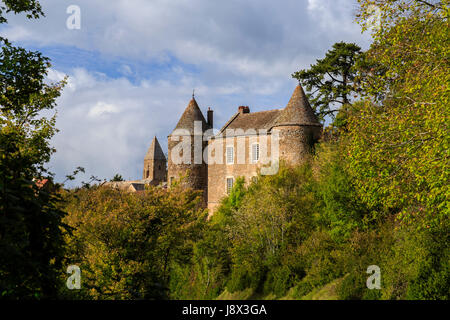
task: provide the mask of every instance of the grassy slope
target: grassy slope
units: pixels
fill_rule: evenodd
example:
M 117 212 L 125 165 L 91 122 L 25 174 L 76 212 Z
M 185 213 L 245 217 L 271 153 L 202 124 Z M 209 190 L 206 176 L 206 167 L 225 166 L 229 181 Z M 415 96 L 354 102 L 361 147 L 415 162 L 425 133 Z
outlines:
M 315 289 L 306 295 L 300 298 L 300 300 L 337 300 L 338 297 L 335 291 L 337 286 L 342 279 L 342 278 L 333 281 L 320 288 Z M 265 296 L 255 293 L 253 289 L 250 288 L 242 291 L 238 291 L 231 293 L 226 290 L 216 299 L 219 300 L 271 300 L 277 298 L 272 294 L 270 294 Z M 294 296 L 294 287 L 288 291 L 289 292 L 283 297 L 279 300 L 294 300 L 299 299 Z

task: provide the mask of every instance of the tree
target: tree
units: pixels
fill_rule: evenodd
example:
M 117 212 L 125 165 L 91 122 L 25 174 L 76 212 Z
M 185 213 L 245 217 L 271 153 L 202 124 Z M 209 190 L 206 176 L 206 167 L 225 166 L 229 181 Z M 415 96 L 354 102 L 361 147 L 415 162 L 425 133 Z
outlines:
M 60 94 L 64 82 L 48 84 L 44 80 L 50 65 L 49 60 L 39 53 L 12 46 L 7 39 L 0 38 L 2 45 L 0 53 L 0 296 L 7 298 L 44 298 L 55 297 L 58 289 L 58 274 L 61 270 L 63 240 L 61 231 L 63 212 L 58 209 L 59 197 L 53 189 L 40 188 L 41 180 L 51 178 L 45 167 L 54 151 L 49 142 L 56 131 L 55 124 L 55 116 L 49 119 L 40 115 L 42 111 L 54 109 L 56 99 Z M 38 18 L 43 15 L 38 1 L 20 1 L 5 0 L 0 7 L 0 23 L 6 23 L 5 12 L 26 13 L 28 18 Z
M 201 207 L 201 193 L 173 185 L 170 190 L 150 186 L 140 193 L 132 193 L 105 187 L 94 186 L 88 189 L 81 189 L 65 194 L 67 215 L 64 221 L 74 230 L 65 236 L 68 249 L 67 264 L 77 264 L 82 272 L 82 287 L 80 292 L 68 292 L 66 297 L 92 299 L 144 299 L 167 298 L 172 268 L 189 263 L 192 253 L 194 242 L 200 237 L 207 214 Z
M 231 239 L 229 231 L 233 228 L 233 216 L 240 205 L 246 193 L 245 182 L 243 177 L 238 177 L 230 193 L 227 197 L 223 198 L 217 210 L 204 226 L 202 232 L 202 238 L 195 243 L 193 255 L 191 263 L 174 270 L 173 279 L 171 286 L 171 298 L 186 299 L 213 299 L 217 297 L 225 287 L 230 272 L 231 258 L 229 251 L 231 243 Z
M 7 20 L 3 13 L 7 13 L 12 12 L 16 14 L 22 12 L 26 13 L 27 18 L 32 19 L 32 18 L 36 19 L 44 15 L 41 8 L 39 1 L 35 0 L 3 0 L 0 6 L 0 24 L 7 23 Z
M 351 103 L 351 95 L 355 93 L 354 83 L 356 72 L 354 66 L 361 53 L 361 48 L 355 44 L 340 42 L 334 44 L 331 49 L 326 53 L 325 58 L 317 60 L 316 64 L 310 66 L 308 70 L 304 69 L 294 73 L 292 77 L 297 79 L 306 89 L 308 98 L 312 105 L 317 115 L 323 120 L 327 116 L 334 118 L 336 113 L 339 111 L 339 107 Z
M 368 64 L 376 64 L 387 72 L 364 72 L 365 81 L 361 83 L 364 102 L 359 107 L 358 113 L 350 118 L 347 153 L 350 161 L 348 166 L 361 197 L 370 207 L 381 206 L 385 208 L 384 213 L 396 213 L 405 224 L 419 219 L 423 228 L 440 228 L 448 221 L 449 209 L 448 205 L 449 185 L 449 159 L 450 141 L 449 132 L 450 114 L 449 109 L 450 99 L 448 87 L 449 79 L 449 47 L 448 26 L 449 1 L 438 2 L 409 0 L 394 1 L 380 0 L 374 1 L 360 0 L 361 6 L 359 21 L 363 26 L 370 15 L 370 9 L 375 4 L 381 12 L 381 28 L 373 31 L 374 42 L 365 54 Z
M 232 225 L 229 231 L 232 248 L 230 250 L 232 261 L 231 279 L 227 287 L 230 291 L 242 290 L 249 287 L 256 290 L 261 290 L 263 285 L 266 292 L 274 292 L 278 295 L 284 294 L 293 283 L 294 279 L 299 276 L 294 251 L 311 232 L 314 227 L 313 219 L 316 212 L 316 202 L 312 191 L 314 183 L 310 166 L 306 164 L 296 168 L 281 166 L 279 171 L 276 175 L 259 177 L 257 182 L 250 185 L 244 196 L 239 202 L 239 206 L 232 216 Z
M 124 181 L 123 177 L 119 174 L 115 174 L 115 176 L 109 181 L 116 182 Z

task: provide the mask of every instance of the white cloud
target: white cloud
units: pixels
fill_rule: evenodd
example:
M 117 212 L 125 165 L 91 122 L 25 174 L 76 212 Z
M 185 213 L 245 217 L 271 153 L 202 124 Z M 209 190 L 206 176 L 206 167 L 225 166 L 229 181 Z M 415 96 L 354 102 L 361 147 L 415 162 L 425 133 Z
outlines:
M 196 99 L 205 113 L 207 106 L 213 106 L 215 111 L 226 110 L 224 103 L 215 103 L 221 95 L 226 95 L 245 91 L 240 86 L 230 86 L 216 87 L 201 83 L 196 79 L 184 74 L 180 74 L 180 79 L 175 82 L 146 79 L 137 84 L 133 84 L 125 78 L 109 78 L 97 73 L 78 68 L 69 72 L 68 86 L 64 88 L 61 96 L 58 100 L 58 114 L 56 126 L 61 131 L 53 138 L 52 143 L 57 150 L 50 163 L 50 170 L 57 173 L 57 180 L 61 181 L 65 175 L 70 173 L 78 166 L 85 166 L 87 176 L 93 174 L 102 178 L 110 178 L 118 172 L 128 179 L 136 179 L 140 177 L 143 158 L 152 139 L 155 134 L 165 150 L 167 144 L 167 135 L 172 131 L 191 98 L 192 88 L 196 87 Z M 216 112 L 216 126 L 222 125 L 232 112 Z M 66 74 L 52 68 L 48 76 L 54 81 L 62 79 Z
M 30 40 L 32 38 L 32 34 L 27 27 L 19 25 L 15 25 L 5 29 L 3 32 L 4 37 L 16 41 Z
M 11 17 L 9 26 L 4 32 L 13 40 L 26 40 L 43 45 L 63 44 L 89 50 L 96 50 L 105 54 L 142 60 L 167 61 L 169 55 L 174 56 L 185 63 L 220 68 L 245 75 L 272 76 L 286 75 L 293 71 L 292 66 L 313 58 L 320 54 L 334 42 L 353 39 L 368 40 L 359 35 L 360 29 L 353 21 L 353 11 L 356 5 L 356 0 L 285 0 L 281 3 L 267 0 L 228 1 L 192 0 L 151 1 L 143 0 L 80 0 L 76 2 L 81 8 L 82 24 L 80 30 L 68 30 L 65 21 L 68 16 L 65 10 L 68 4 L 59 0 L 49 0 L 42 3 L 47 17 L 37 20 L 24 23 L 24 17 Z
M 323 5 L 323 0 L 308 0 L 308 10 L 312 10 L 310 11 L 316 10 L 320 10 L 324 8 Z
M 367 43 L 370 35 L 361 36 L 359 27 L 354 20 L 354 15 L 356 11 L 357 5 L 356 1 L 340 0 L 308 0 L 308 14 L 314 19 L 321 30 L 328 30 L 333 37 L 337 37 L 334 42 L 343 41 L 354 41 L 359 38 Z
M 84 166 L 89 174 L 94 174 L 102 178 L 110 178 L 117 172 L 130 179 L 140 178 L 142 160 L 153 136 L 157 135 L 163 147 L 167 145 L 166 137 L 174 127 L 189 100 L 194 87 L 201 109 L 213 106 L 216 126 L 222 125 L 235 112 L 238 105 L 249 105 L 252 111 L 285 106 L 295 85 L 290 75 L 299 69 L 306 68 L 329 49 L 334 42 L 349 41 L 367 44 L 369 37 L 360 35 L 360 27 L 353 22 L 353 12 L 357 0 L 285 0 L 281 2 L 266 0 L 234 0 L 222 1 L 200 0 L 77 0 L 76 4 L 81 8 L 81 30 L 66 29 L 66 8 L 72 3 L 58 0 L 41 1 L 47 17 L 28 22 L 23 15 L 10 15 L 9 25 L 0 29 L 3 35 L 26 46 L 30 44 L 36 47 L 55 47 L 62 51 L 76 48 L 95 53 L 95 58 L 119 61 L 114 67 L 115 79 L 98 71 L 94 62 L 86 68 L 72 62 L 69 56 L 65 61 L 70 76 L 58 103 L 57 127 L 61 130 L 52 140 L 57 150 L 50 165 L 59 180 L 78 166 Z M 163 71 L 139 77 L 136 65 L 157 64 L 168 65 Z M 61 70 L 51 69 L 48 76 L 49 81 L 61 81 L 65 75 Z
M 63 80 L 66 76 L 67 75 L 59 71 L 52 68 L 48 70 L 48 72 L 47 79 L 51 81 L 52 82 L 58 82 Z
M 133 72 L 130 66 L 125 64 L 121 65 L 118 69 L 118 71 L 122 74 L 126 76 L 130 76 L 133 75 Z
M 95 118 L 111 114 L 119 113 L 120 112 L 119 107 L 113 104 L 110 104 L 100 101 L 95 106 L 90 109 L 88 113 L 88 117 L 93 118 Z

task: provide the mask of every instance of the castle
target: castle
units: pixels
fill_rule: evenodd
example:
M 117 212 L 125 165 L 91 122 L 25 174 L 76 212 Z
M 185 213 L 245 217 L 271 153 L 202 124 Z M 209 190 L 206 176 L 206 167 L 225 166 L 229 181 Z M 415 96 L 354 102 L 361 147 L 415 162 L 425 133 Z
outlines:
M 294 165 L 301 162 L 322 133 L 322 127 L 312 109 L 302 87 L 297 85 L 285 109 L 276 109 L 251 113 L 249 106 L 239 106 L 238 110 L 218 132 L 213 132 L 213 111 L 208 107 L 206 120 L 193 96 L 191 100 L 168 139 L 168 160 L 155 136 L 144 159 L 143 180 L 129 187 L 136 189 L 143 188 L 142 184 L 148 183 L 154 185 L 165 184 L 169 187 L 182 176 L 184 185 L 203 192 L 205 202 L 211 215 L 223 197 L 228 195 L 237 177 L 244 177 L 247 184 L 259 174 L 273 174 L 277 171 L 279 159 Z

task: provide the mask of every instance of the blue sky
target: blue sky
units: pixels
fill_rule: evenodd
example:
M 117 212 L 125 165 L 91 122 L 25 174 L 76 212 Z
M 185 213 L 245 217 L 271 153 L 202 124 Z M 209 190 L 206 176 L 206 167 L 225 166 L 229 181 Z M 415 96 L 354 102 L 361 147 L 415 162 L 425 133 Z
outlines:
M 53 61 L 48 80 L 57 81 L 68 75 L 69 82 L 58 101 L 57 114 L 57 126 L 61 131 L 51 140 L 57 151 L 48 167 L 56 174 L 56 180 L 61 181 L 79 165 L 86 169 L 86 176 L 80 176 L 76 183 L 95 175 L 102 179 L 109 179 L 118 173 L 127 179 L 139 179 L 142 173 L 143 158 L 155 134 L 165 150 L 167 145 L 167 138 L 190 99 L 194 88 L 197 101 L 204 112 L 209 106 L 214 110 L 215 126 L 220 127 L 235 113 L 239 105 L 248 105 L 252 111 L 257 111 L 285 107 L 297 82 L 290 77 L 293 72 L 307 67 L 323 56 L 333 43 L 340 41 L 354 42 L 366 49 L 371 41 L 369 35 L 361 34 L 360 27 L 353 21 L 357 6 L 356 0 L 231 0 L 227 1 L 207 0 L 80 0 L 76 1 L 42 0 L 42 6 L 46 16 L 36 21 L 28 21 L 21 15 L 10 17 L 8 25 L 1 28 L 0 33 L 16 44 L 42 52 Z M 78 31 L 66 28 L 68 5 L 79 5 L 81 12 L 81 27 Z

